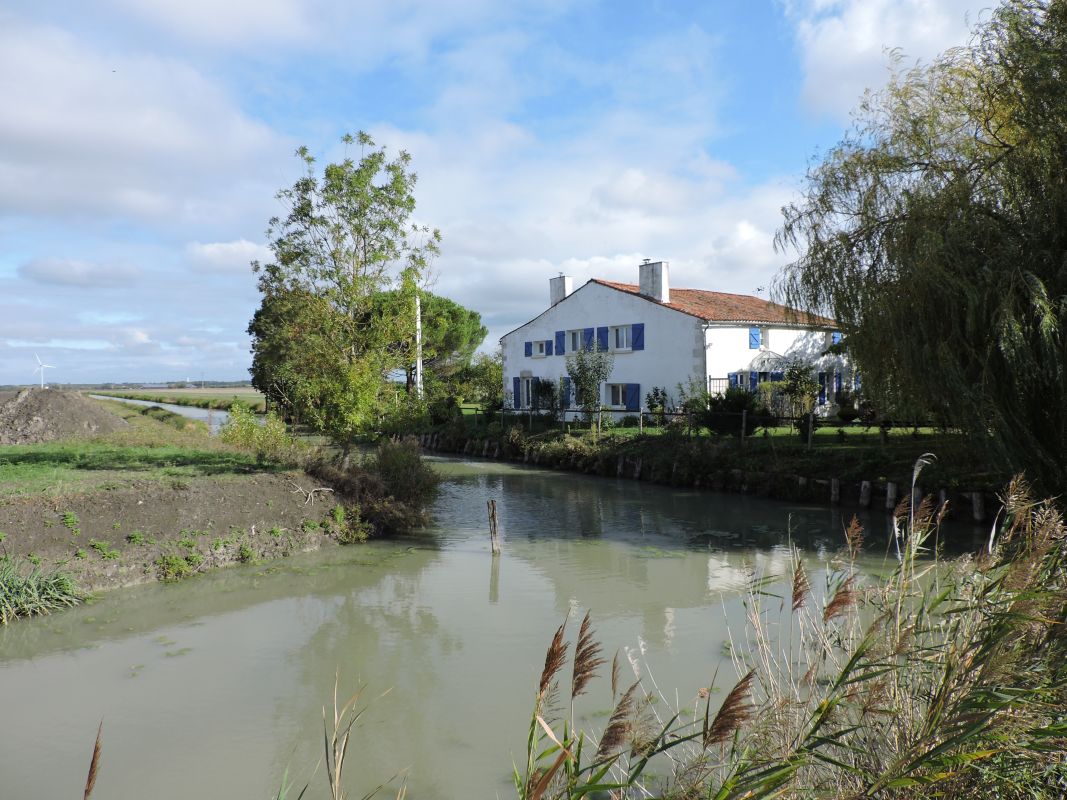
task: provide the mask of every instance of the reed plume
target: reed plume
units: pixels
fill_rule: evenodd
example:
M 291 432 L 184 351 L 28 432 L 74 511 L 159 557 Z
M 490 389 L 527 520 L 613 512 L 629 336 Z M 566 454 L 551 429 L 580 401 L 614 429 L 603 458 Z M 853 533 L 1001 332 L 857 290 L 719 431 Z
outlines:
M 861 550 L 864 540 L 864 530 L 855 513 L 845 531 L 844 530 L 849 555 L 852 560 L 855 560 Z
M 606 662 L 601 656 L 602 649 L 600 643 L 594 640 L 589 611 L 582 620 L 574 654 L 571 696 L 572 701 L 586 690 L 588 684 L 596 674 L 596 670 Z
M 596 758 L 600 761 L 610 756 L 622 746 L 629 738 L 633 728 L 632 719 L 635 707 L 634 698 L 641 681 L 635 681 L 623 694 L 617 704 L 601 739 Z
M 102 721 L 101 719 L 96 737 L 89 769 L 84 791 L 83 800 L 89 800 L 95 786 L 99 771 L 102 747 Z
M 618 694 L 618 689 L 620 676 L 619 651 L 617 650 L 612 660 L 611 673 L 611 685 L 612 701 L 614 702 Z
M 854 589 L 855 574 L 848 577 L 839 587 L 831 600 L 824 609 L 823 622 L 826 623 L 843 614 L 858 601 L 858 592 Z
M 791 609 L 795 612 L 801 609 L 805 604 L 807 596 L 810 590 L 810 584 L 806 574 L 803 562 L 798 553 L 796 553 L 792 587 L 792 598 Z
M 556 676 L 566 662 L 567 644 L 564 639 L 566 620 L 557 630 L 546 653 L 545 663 L 539 683 L 538 700 L 539 705 L 544 701 L 550 690 Z
M 706 707 L 703 734 L 703 746 L 705 750 L 712 745 L 724 742 L 753 715 L 753 708 L 748 700 L 755 673 L 754 668 L 740 679 L 727 696 L 711 724 L 708 724 L 710 701 Z

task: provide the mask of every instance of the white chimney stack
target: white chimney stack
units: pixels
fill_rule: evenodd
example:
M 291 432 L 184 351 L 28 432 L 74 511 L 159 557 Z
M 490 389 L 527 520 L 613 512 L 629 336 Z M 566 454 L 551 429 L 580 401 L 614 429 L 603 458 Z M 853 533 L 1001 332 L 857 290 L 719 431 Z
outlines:
M 646 259 L 639 267 L 639 290 L 640 294 L 664 303 L 670 303 L 669 284 L 669 262 L 662 261 L 652 262 Z
M 557 304 L 570 294 L 573 290 L 573 277 L 561 275 L 550 279 L 550 305 L 553 306 Z

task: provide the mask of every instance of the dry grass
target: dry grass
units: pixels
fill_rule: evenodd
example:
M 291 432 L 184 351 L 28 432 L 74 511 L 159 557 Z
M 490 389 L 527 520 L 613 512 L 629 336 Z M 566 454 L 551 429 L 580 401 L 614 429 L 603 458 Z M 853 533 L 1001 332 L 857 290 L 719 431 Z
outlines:
M 539 720 L 529 731 L 526 774 L 514 773 L 519 798 L 575 798 L 600 792 L 609 797 L 830 798 L 947 796 L 1052 800 L 1067 791 L 1067 532 L 1060 512 L 1050 503 L 1034 502 L 1025 483 L 1016 480 L 1005 494 L 1005 512 L 984 555 L 943 562 L 927 551 L 942 516 L 929 501 L 903 506 L 897 516 L 898 560 L 887 578 L 861 578 L 854 564 L 863 532 L 854 520 L 846 532 L 845 547 L 828 566 L 825 598 L 818 602 L 796 553 L 781 603 L 767 602 L 769 575 L 752 583 L 746 628 L 736 636 L 732 649 L 738 680 L 716 713 L 708 702 L 700 710 L 679 708 L 655 688 L 657 704 L 648 703 L 640 681 L 623 692 L 602 734 L 574 729 L 572 721 Z M 567 655 L 563 625 L 553 637 L 538 698 Z M 586 616 L 575 652 L 591 653 L 592 633 Z M 618 658 L 612 666 L 612 697 L 618 693 Z M 586 743 L 595 744 L 595 757 L 582 759 Z

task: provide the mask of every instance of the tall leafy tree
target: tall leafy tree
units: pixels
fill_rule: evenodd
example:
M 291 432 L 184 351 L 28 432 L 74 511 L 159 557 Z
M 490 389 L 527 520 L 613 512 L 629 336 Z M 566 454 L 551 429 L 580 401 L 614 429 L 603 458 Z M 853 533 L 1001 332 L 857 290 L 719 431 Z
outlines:
M 432 384 L 445 385 L 461 370 L 470 365 L 475 352 L 489 332 L 482 323 L 480 314 L 464 307 L 447 298 L 422 290 L 420 294 L 422 317 L 422 348 L 424 371 Z M 414 362 L 407 369 L 407 382 L 410 389 L 414 382 Z
M 317 172 L 315 160 L 305 146 L 296 151 L 305 166 L 305 175 L 276 195 L 287 211 L 269 222 L 268 235 L 274 260 L 267 263 L 252 262 L 264 300 L 248 331 L 253 335 L 254 377 L 259 388 L 285 386 L 291 405 L 307 423 L 339 445 L 346 465 L 354 438 L 378 419 L 390 373 L 405 369 L 412 359 L 414 340 L 414 298 L 433 258 L 439 251 L 439 231 L 412 223 L 416 175 L 411 169 L 411 156 L 402 151 L 394 158 L 362 131 L 356 136 L 345 135 L 346 158 Z M 359 160 L 347 155 L 347 148 L 360 148 Z
M 976 30 L 971 45 L 945 53 L 929 65 L 899 73 L 885 91 L 865 98 L 854 131 L 809 172 L 803 200 L 786 208 L 777 244 L 803 253 L 781 274 L 776 294 L 792 305 L 831 313 L 844 329 L 863 376 L 864 392 L 886 406 L 932 411 L 992 446 L 1009 467 L 1026 470 L 1052 490 L 1067 481 L 1067 131 L 1067 4 L 1061 0 L 1007 0 Z

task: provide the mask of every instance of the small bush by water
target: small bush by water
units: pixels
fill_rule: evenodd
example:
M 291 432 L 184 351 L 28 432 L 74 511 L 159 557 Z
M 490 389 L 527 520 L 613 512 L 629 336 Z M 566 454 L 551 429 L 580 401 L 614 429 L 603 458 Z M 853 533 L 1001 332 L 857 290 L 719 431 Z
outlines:
M 396 442 L 383 440 L 379 445 L 376 455 L 368 461 L 367 468 L 381 479 L 388 493 L 398 500 L 416 509 L 426 508 L 436 496 L 439 485 L 439 478 L 436 472 L 422 461 L 419 444 L 413 437 Z
M 228 420 L 218 434 L 224 442 L 253 451 L 261 459 L 267 458 L 276 459 L 292 450 L 296 446 L 293 438 L 288 434 L 284 421 L 272 413 L 266 414 L 261 423 L 257 418 L 251 407 L 235 399 L 230 407 Z
M 7 624 L 17 618 L 49 613 L 56 610 L 77 605 L 82 599 L 71 577 L 60 571 L 44 572 L 41 567 L 9 556 L 0 556 L 0 624 Z

